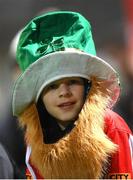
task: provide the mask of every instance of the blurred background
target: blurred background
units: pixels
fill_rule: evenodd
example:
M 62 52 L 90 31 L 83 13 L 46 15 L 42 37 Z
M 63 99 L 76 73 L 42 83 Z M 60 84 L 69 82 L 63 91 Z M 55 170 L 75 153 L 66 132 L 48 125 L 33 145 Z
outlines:
M 121 86 L 121 95 L 120 99 L 114 108 L 114 110 L 120 114 L 127 122 L 131 129 L 133 129 L 133 46 L 133 0 L 99 0 L 101 1 L 93 0 L 21 0 L 23 1 L 15 0 L 0 0 L 0 140 L 4 145 L 19 167 L 23 167 L 24 163 L 24 158 L 25 146 L 23 140 L 23 133 L 20 129 L 17 123 L 17 118 L 12 117 L 12 113 L 11 104 L 13 83 L 20 73 L 17 65 L 15 59 L 15 53 L 16 43 L 19 36 L 19 33 L 29 20 L 35 16 L 43 12 L 57 10 L 70 10 L 79 12 L 87 18 L 91 22 L 93 35 L 97 51 L 98 56 L 104 58 L 107 62 L 111 63 L 114 67 L 120 74 Z

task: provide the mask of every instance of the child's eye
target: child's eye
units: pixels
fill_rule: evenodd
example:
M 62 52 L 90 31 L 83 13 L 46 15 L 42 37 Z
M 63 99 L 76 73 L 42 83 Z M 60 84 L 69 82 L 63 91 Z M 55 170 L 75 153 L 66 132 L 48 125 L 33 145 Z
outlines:
M 71 85 L 78 84 L 83 84 L 83 81 L 79 79 L 73 79 L 69 81 L 70 86 Z
M 70 79 L 69 84 L 77 84 L 79 82 L 76 80 L 71 80 Z
M 57 89 L 58 87 L 58 85 L 56 84 L 53 84 L 49 85 L 48 89 L 51 90 Z

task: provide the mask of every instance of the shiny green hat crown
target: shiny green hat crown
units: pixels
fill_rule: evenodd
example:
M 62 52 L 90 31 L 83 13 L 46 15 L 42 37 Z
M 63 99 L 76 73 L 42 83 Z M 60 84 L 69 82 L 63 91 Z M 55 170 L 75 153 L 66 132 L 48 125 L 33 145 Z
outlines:
M 37 17 L 30 21 L 28 24 L 23 30 L 20 36 L 19 43 L 18 42 L 16 57 L 17 55 L 17 61 L 19 65 L 21 70 L 24 71 L 31 64 L 36 61 L 43 56 L 58 51 L 65 51 L 65 49 L 69 48 L 73 48 L 78 49 L 81 51 L 94 55 L 96 55 L 95 47 L 92 36 L 90 23 L 80 14 L 75 12 L 63 11 L 54 11 L 56 12 L 51 12 Z

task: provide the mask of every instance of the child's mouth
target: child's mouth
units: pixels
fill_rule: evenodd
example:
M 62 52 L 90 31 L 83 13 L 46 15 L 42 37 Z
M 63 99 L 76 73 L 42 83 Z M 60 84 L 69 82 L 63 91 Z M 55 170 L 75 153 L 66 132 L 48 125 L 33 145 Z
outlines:
M 73 105 L 74 107 L 75 102 L 65 102 L 58 105 L 58 107 L 60 107 L 62 109 L 67 110 L 72 109 Z

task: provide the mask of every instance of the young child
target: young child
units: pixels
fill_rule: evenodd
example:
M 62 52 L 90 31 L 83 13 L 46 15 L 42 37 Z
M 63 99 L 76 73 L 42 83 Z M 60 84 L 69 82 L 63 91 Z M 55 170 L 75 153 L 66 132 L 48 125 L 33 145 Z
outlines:
M 101 178 L 124 179 L 133 178 L 133 136 L 131 131 L 121 117 L 111 110 L 115 104 L 119 96 L 120 89 L 118 76 L 115 70 L 101 58 L 97 57 L 91 31 L 90 23 L 81 15 L 75 12 L 60 11 L 44 14 L 31 20 L 23 30 L 20 37 L 17 49 L 17 61 L 23 73 L 16 82 L 13 94 L 13 112 L 15 116 L 19 117 L 21 126 L 25 129 L 25 138 L 27 147 L 26 160 L 27 169 L 26 174 L 28 178 L 30 177 L 35 179 L 40 178 L 44 179 L 83 178 L 92 179 Z

